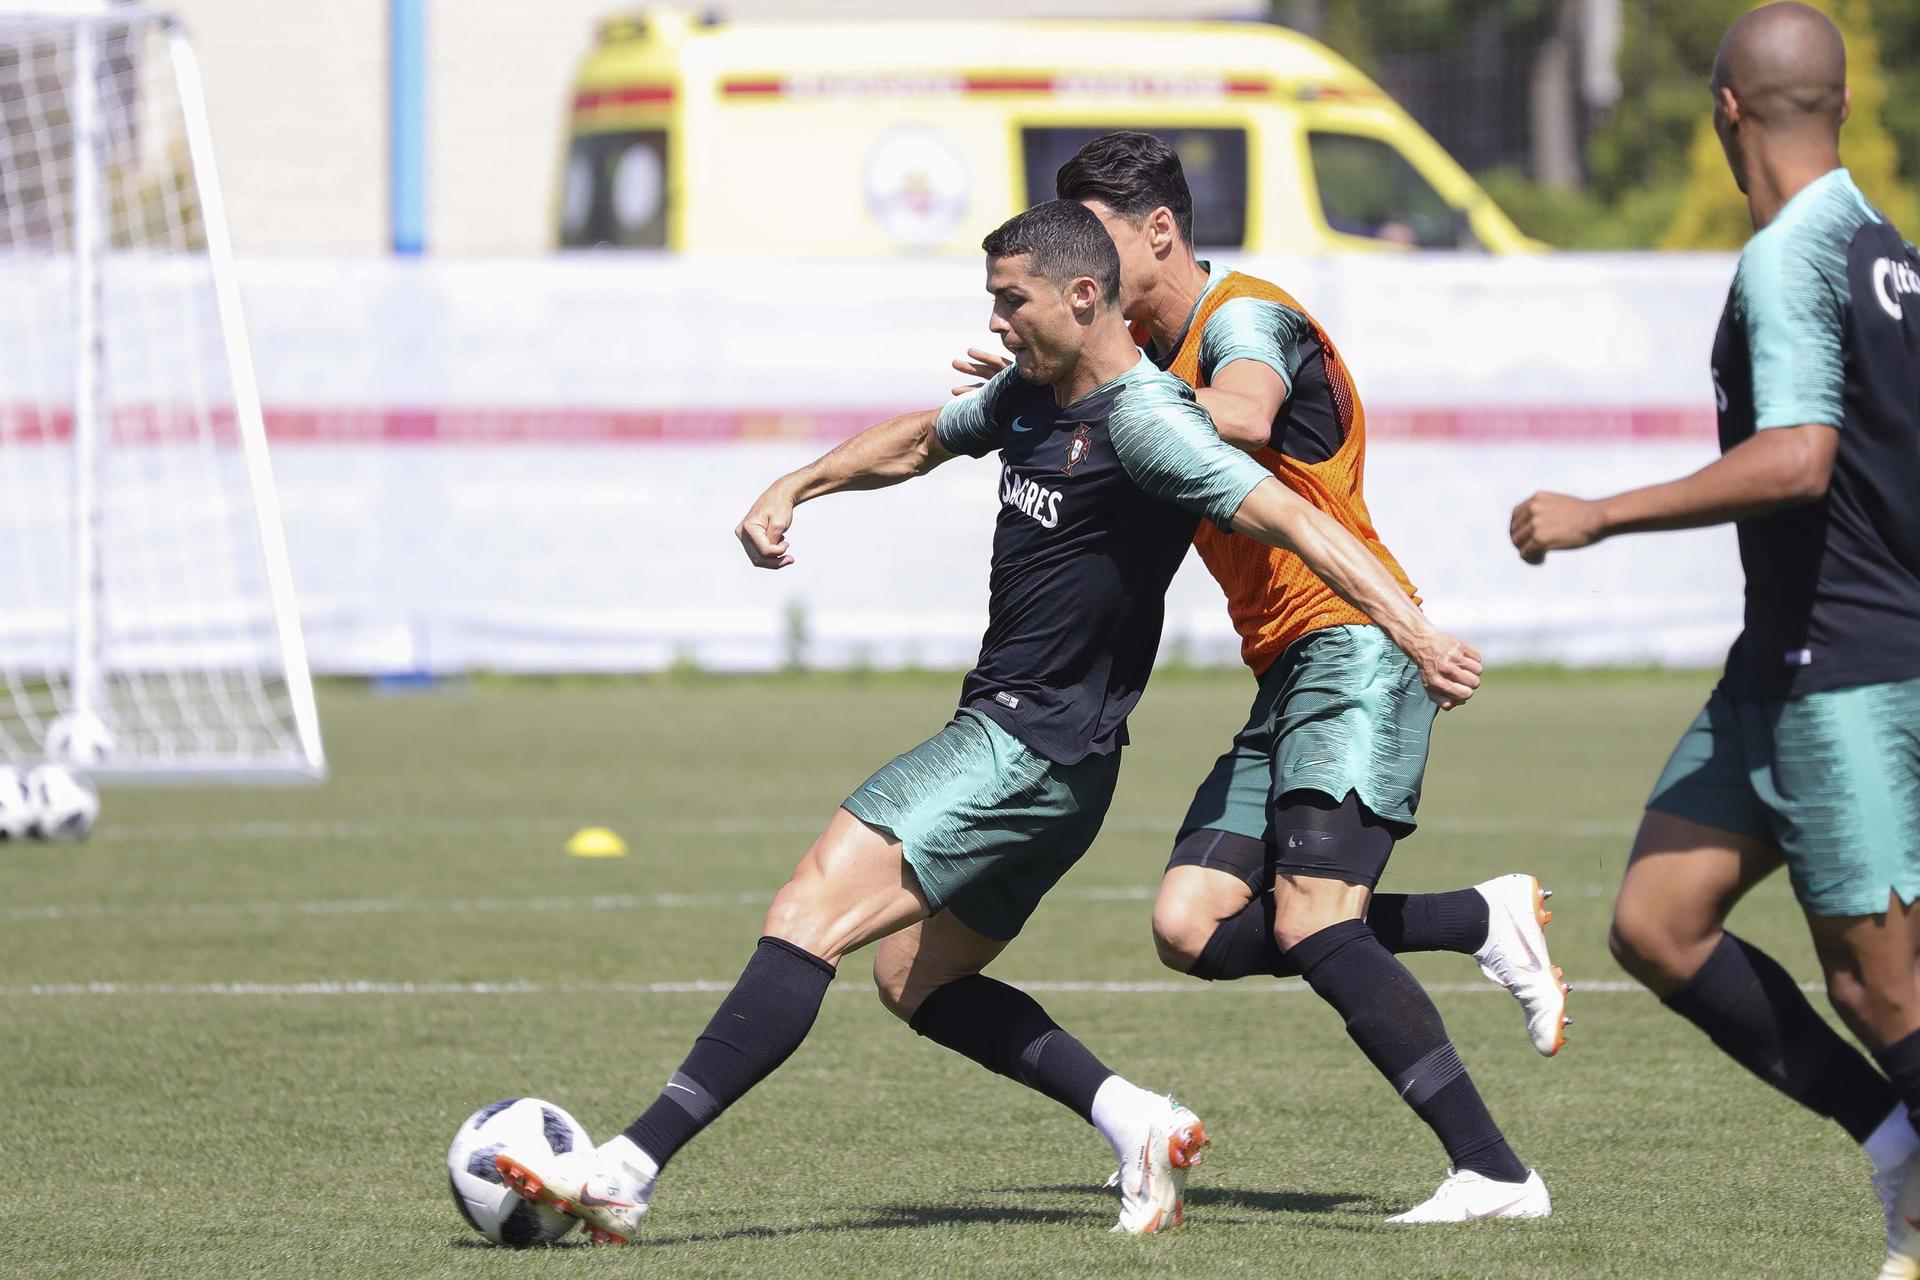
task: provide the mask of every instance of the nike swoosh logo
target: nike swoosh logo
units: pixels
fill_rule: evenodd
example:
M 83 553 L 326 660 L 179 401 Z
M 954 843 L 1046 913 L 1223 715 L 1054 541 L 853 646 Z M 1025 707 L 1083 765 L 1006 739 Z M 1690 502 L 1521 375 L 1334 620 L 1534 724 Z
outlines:
M 1469 1210 L 1466 1216 L 1466 1220 L 1470 1221 L 1490 1218 L 1502 1213 L 1520 1203 L 1526 1198 L 1522 1194 L 1485 1212 L 1474 1212 Z
M 691 1094 L 696 1091 L 690 1089 L 685 1086 L 681 1086 L 672 1082 L 668 1082 L 664 1087 L 670 1089 L 679 1089 Z
M 635 1207 L 633 1204 L 612 1199 L 605 1199 L 594 1196 L 589 1189 L 583 1186 L 578 1197 L 578 1202 L 581 1207 L 613 1207 L 628 1208 Z
M 1021 425 L 1021 418 L 1016 417 L 1012 424 L 1011 429 L 1015 432 L 1021 433 L 1030 432 L 1033 428 Z
M 1296 762 L 1293 767 L 1293 771 L 1297 772 L 1303 769 L 1331 763 L 1333 762 L 1332 758 L 1326 758 L 1316 760 Z

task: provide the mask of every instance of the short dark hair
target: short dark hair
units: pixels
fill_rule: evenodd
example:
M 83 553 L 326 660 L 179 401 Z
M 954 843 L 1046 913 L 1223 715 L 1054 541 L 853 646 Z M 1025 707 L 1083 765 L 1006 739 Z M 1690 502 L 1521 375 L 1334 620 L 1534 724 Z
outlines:
M 1031 272 L 1063 288 L 1075 278 L 1090 277 L 1100 285 L 1104 301 L 1115 303 L 1119 298 L 1120 266 L 1114 241 L 1094 214 L 1076 201 L 1058 199 L 1037 204 L 1005 222 L 982 241 L 982 249 L 992 257 L 1026 256 Z
M 1108 133 L 1087 143 L 1056 172 L 1056 193 L 1059 198 L 1079 202 L 1096 199 L 1137 227 L 1157 208 L 1167 207 L 1172 213 L 1183 241 L 1192 245 L 1193 200 L 1178 155 L 1170 145 L 1154 135 L 1133 130 Z

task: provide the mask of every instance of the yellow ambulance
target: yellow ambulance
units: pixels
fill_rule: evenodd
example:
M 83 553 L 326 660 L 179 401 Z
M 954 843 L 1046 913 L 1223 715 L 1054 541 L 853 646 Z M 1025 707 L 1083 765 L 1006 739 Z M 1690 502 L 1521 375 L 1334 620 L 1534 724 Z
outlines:
M 1053 191 L 1054 171 L 1087 140 L 1116 128 L 1152 131 L 1176 147 L 1195 197 L 1194 241 L 1205 248 L 1288 253 L 1412 249 L 1518 252 L 1538 248 L 1392 99 L 1341 57 L 1305 36 L 1264 24 L 1104 21 L 697 21 L 673 9 L 606 21 L 575 82 L 558 217 L 560 245 L 783 254 L 974 253 L 984 232 Z

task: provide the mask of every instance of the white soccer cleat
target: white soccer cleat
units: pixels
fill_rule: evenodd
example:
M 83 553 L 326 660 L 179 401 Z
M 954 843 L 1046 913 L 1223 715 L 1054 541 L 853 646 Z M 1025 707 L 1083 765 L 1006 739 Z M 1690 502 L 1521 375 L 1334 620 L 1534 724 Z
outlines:
M 1544 904 L 1551 891 L 1543 890 L 1534 876 L 1511 873 L 1474 886 L 1489 904 L 1488 939 L 1474 955 L 1485 977 L 1505 988 L 1519 1000 L 1525 1015 L 1528 1034 L 1537 1052 L 1550 1057 L 1558 1053 L 1566 1041 L 1568 992 L 1562 970 L 1551 963 L 1544 931 L 1553 914 Z
M 560 1155 L 535 1149 L 501 1151 L 494 1159 L 507 1187 L 527 1200 L 544 1204 L 581 1220 L 593 1244 L 629 1244 L 636 1238 L 658 1176 L 608 1152 L 608 1148 L 625 1139 L 617 1138 L 597 1150 L 579 1150 Z
M 1456 1223 L 1498 1218 L 1511 1219 L 1544 1218 L 1551 1214 L 1551 1202 L 1547 1189 L 1537 1172 L 1529 1170 L 1527 1179 L 1521 1183 L 1499 1182 L 1472 1171 L 1450 1169 L 1447 1177 L 1431 1198 L 1406 1212 L 1386 1219 L 1391 1223 L 1425 1224 L 1432 1223 Z
M 1873 1184 L 1883 1203 L 1886 1226 L 1886 1257 L 1879 1275 L 1880 1280 L 1920 1280 L 1920 1155 L 1916 1155 L 1897 1168 L 1873 1176 Z
M 1133 1234 L 1155 1234 L 1181 1225 L 1184 1214 L 1184 1192 L 1188 1171 L 1202 1163 L 1211 1140 L 1198 1116 L 1170 1097 L 1153 1099 L 1154 1112 L 1144 1140 L 1116 1175 L 1122 1197 L 1121 1213 L 1113 1232 Z

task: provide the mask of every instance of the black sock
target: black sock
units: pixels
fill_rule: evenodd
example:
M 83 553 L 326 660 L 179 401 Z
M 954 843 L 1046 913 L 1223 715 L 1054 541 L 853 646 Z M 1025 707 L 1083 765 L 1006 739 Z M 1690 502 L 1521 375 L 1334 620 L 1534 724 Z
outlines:
M 1472 1170 L 1497 1181 L 1522 1182 L 1529 1176 L 1490 1115 L 1447 1036 L 1440 1015 L 1419 983 L 1384 947 L 1363 921 L 1350 919 L 1321 930 L 1289 949 L 1310 987 L 1343 1016 L 1350 1037 L 1441 1141 L 1455 1169 Z
M 1091 1122 L 1094 1097 L 1103 1083 L 1114 1073 L 1076 1039 L 1059 1027 L 1031 995 L 978 973 L 937 987 L 921 1004 L 909 1023 L 913 1031 L 1059 1102 Z
M 1373 894 L 1365 921 L 1389 953 L 1447 951 L 1471 954 L 1484 945 L 1490 921 L 1487 901 L 1477 890 L 1471 889 L 1421 894 Z M 1259 895 L 1237 915 L 1221 921 L 1188 973 L 1204 980 L 1230 980 L 1261 973 L 1284 978 L 1300 974 L 1299 965 L 1281 949 L 1274 933 L 1275 900 L 1270 892 Z
M 1910 1119 L 1920 1131 L 1920 1032 L 1914 1032 L 1874 1055 L 1887 1076 L 1900 1102 L 1907 1107 Z M 1887 1107 L 1882 1106 L 1880 1116 L 1884 1117 Z
M 1792 978 L 1772 958 L 1727 932 L 1697 973 L 1663 1000 L 1666 1005 L 1704 1031 L 1715 1045 L 1753 1073 L 1804 1106 L 1839 1123 L 1857 1141 L 1864 1141 L 1899 1101 L 1892 1086 L 1819 1016 Z
M 1488 900 L 1473 887 L 1451 891 L 1416 894 L 1373 894 L 1365 917 L 1367 925 L 1390 953 L 1449 952 L 1472 954 L 1486 943 L 1490 922 Z
M 623 1132 L 662 1167 L 691 1138 L 789 1058 L 807 1036 L 835 973 L 834 966 L 801 948 L 778 938 L 763 937 L 744 971 L 658 1099 Z

